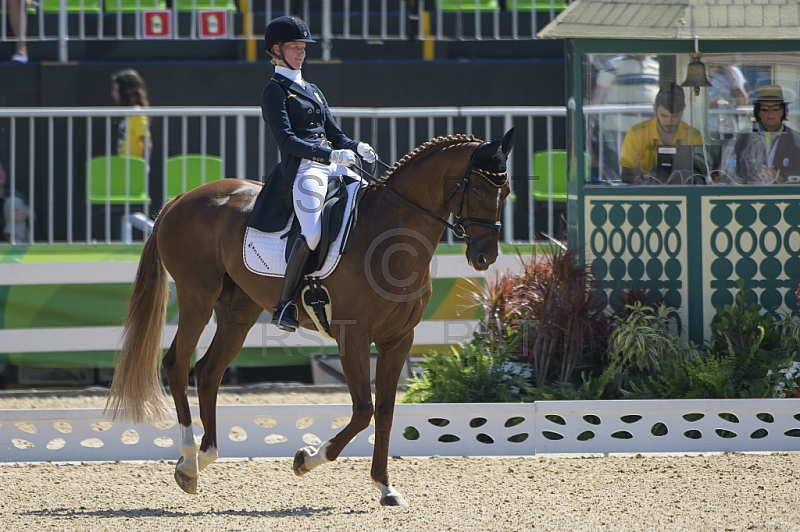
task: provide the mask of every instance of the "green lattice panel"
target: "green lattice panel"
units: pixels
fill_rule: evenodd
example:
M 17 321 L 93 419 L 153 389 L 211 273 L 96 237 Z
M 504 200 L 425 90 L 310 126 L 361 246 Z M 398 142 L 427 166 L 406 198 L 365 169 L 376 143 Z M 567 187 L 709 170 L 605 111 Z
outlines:
M 777 315 L 784 310 L 797 309 L 795 291 L 800 281 L 800 201 L 777 197 L 744 198 L 740 196 L 726 197 L 705 197 L 702 201 L 704 223 L 708 228 L 703 234 L 703 263 L 711 266 L 703 271 L 704 302 L 711 302 L 704 305 L 704 322 L 710 323 L 715 313 L 715 308 L 732 303 L 738 290 L 736 283 L 739 277 L 744 279 L 746 287 L 752 289 L 751 300 L 759 302 L 764 309 Z
M 584 222 L 586 241 L 586 259 L 605 294 L 605 304 L 615 304 L 622 295 L 622 289 L 627 286 L 636 287 L 646 284 L 651 299 L 659 299 L 662 295 L 666 304 L 679 309 L 675 320 L 684 337 L 687 329 L 682 325 L 687 322 L 687 246 L 682 235 L 686 235 L 686 198 L 669 196 L 642 198 L 604 196 L 584 198 L 587 216 Z

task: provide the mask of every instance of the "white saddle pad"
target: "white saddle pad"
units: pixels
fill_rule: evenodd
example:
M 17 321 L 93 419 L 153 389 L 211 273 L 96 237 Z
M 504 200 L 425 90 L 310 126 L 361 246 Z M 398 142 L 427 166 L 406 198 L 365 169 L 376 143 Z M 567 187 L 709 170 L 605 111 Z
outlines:
M 286 227 L 278 232 L 266 233 L 250 227 L 246 229 L 243 248 L 243 256 L 246 267 L 253 273 L 266 276 L 281 277 L 285 275 L 286 265 L 285 254 L 286 240 L 279 237 L 287 232 L 295 219 L 293 213 Z M 340 251 L 345 238 L 350 217 L 354 209 L 358 189 L 362 182 L 356 182 L 346 186 L 347 196 L 347 206 L 343 217 L 342 228 L 333 244 L 329 247 L 329 252 L 321 268 L 309 275 L 320 278 L 325 278 L 333 272 L 341 257 Z

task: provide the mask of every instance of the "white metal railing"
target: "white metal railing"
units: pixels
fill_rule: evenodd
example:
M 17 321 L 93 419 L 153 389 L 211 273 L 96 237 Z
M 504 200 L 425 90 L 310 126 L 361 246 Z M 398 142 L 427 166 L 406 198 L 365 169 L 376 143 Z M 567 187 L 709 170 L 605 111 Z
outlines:
M 171 7 L 154 1 L 126 2 L 126 9 L 121 1 L 87 0 L 38 0 L 20 15 L 27 17 L 27 41 L 58 41 L 60 62 L 67 62 L 69 41 L 138 40 L 154 39 L 185 40 L 220 38 L 239 40 L 256 40 L 262 37 L 266 23 L 273 18 L 285 14 L 296 14 L 308 21 L 314 38 L 322 41 L 323 60 L 330 60 L 331 41 L 335 39 L 358 40 L 476 40 L 535 39 L 537 32 L 562 9 L 566 2 L 554 0 L 498 0 L 495 6 L 481 7 L 485 2 L 465 0 L 459 4 L 453 1 L 427 0 L 391 2 L 387 0 L 304 0 L 300 3 L 290 0 L 231 0 L 227 3 L 218 0 L 215 7 L 204 7 L 211 2 L 199 1 L 194 3 L 173 1 Z M 0 41 L 6 42 L 20 39 L 11 29 L 6 16 L 0 23 Z M 0 0 L 0 8 L 8 14 L 8 3 L 21 0 Z M 209 31 L 208 15 L 214 17 L 214 31 Z M 144 12 L 155 10 L 164 14 L 157 17 Z
M 68 108 L 0 109 L 0 123 L 9 132 L 8 179 L 11 189 L 24 191 L 35 213 L 29 228 L 33 243 L 125 242 L 131 240 L 118 229 L 121 221 L 136 220 L 139 211 L 148 219 L 167 198 L 167 157 L 188 154 L 214 155 L 222 158 L 224 176 L 262 180 L 280 160 L 277 148 L 261 117 L 261 109 L 248 107 L 182 108 L 153 107 L 142 110 L 112 107 L 108 108 Z M 564 107 L 448 107 L 444 108 L 334 108 L 333 112 L 345 132 L 351 137 L 371 143 L 385 162 L 392 163 L 432 137 L 457 133 L 472 133 L 482 139 L 499 139 L 511 126 L 516 129 L 516 141 L 508 167 L 516 199 L 509 202 L 504 213 L 503 240 L 507 242 L 533 242 L 537 233 L 553 234 L 554 205 L 551 198 L 546 207 L 548 212 L 546 227 L 535 227 L 535 209 L 531 188 L 532 154 L 536 151 L 564 148 L 565 138 L 554 137 L 554 131 L 564 128 L 566 112 Z M 90 202 L 85 164 L 95 156 L 115 153 L 115 120 L 145 113 L 149 117 L 154 146 L 143 191 L 152 201 L 138 206 L 127 200 L 121 205 L 112 205 L 110 199 L 100 204 Z M 553 174 L 548 171 L 548 189 L 552 190 Z M 130 175 L 126 173 L 125 190 L 130 190 Z
M 438 404 L 398 404 L 395 411 L 389 453 L 402 456 L 529 456 L 548 453 L 608 454 L 612 453 L 757 452 L 797 451 L 800 447 L 800 399 L 731 399 L 725 400 L 553 401 L 530 403 Z M 174 421 L 155 425 L 108 422 L 100 409 L 67 409 L 59 410 L 0 410 L 0 462 L 143 460 L 177 459 L 179 435 Z M 329 440 L 350 420 L 351 405 L 230 405 L 217 407 L 220 458 L 292 457 L 298 448 Z M 372 456 L 374 429 L 372 425 L 346 447 L 342 456 Z M 198 407 L 192 406 L 193 417 L 198 418 Z

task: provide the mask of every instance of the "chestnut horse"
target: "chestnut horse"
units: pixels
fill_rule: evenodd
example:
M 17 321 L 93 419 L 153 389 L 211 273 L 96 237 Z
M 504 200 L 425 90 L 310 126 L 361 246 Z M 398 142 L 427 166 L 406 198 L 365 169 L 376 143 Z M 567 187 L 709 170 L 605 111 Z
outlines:
M 387 469 L 389 442 L 398 380 L 414 338 L 414 327 L 420 322 L 431 295 L 430 261 L 446 226 L 466 241 L 466 259 L 477 270 L 485 270 L 497 259 L 501 209 L 510 190 L 506 168 L 507 156 L 513 144 L 513 128 L 499 141 L 482 142 L 471 136 L 457 135 L 434 138 L 402 158 L 368 189 L 359 207 L 358 221 L 336 270 L 322 282 L 332 297 L 332 328 L 352 402 L 352 416 L 345 428 L 318 448 L 304 447 L 295 454 L 293 471 L 300 476 L 325 462 L 336 460 L 346 445 L 376 417 L 371 477 L 381 494 L 382 505 L 406 505 L 402 495 L 390 485 Z M 181 432 L 180 453 L 174 476 L 179 486 L 188 493 L 196 493 L 198 473 L 218 458 L 215 412 L 216 397 L 225 370 L 240 351 L 247 334 L 264 310 L 273 308 L 279 297 L 282 279 L 251 274 L 243 262 L 242 241 L 261 183 L 246 180 L 226 179 L 205 184 L 171 200 L 163 207 L 143 248 L 123 333 L 123 342 L 106 407 L 110 416 L 138 423 L 156 421 L 169 413 L 160 376 L 161 342 L 169 289 L 167 271 L 174 280 L 180 312 L 176 335 L 163 361 Z M 204 433 L 198 450 L 194 437 L 187 394 L 191 355 L 214 311 L 218 327 L 206 354 L 195 365 L 196 385 Z M 378 355 L 375 380 L 375 406 L 370 385 L 370 346 L 374 342 Z M 301 307 L 297 313 L 302 326 L 313 330 L 315 326 Z M 455 224 L 447 221 L 449 214 L 455 215 Z

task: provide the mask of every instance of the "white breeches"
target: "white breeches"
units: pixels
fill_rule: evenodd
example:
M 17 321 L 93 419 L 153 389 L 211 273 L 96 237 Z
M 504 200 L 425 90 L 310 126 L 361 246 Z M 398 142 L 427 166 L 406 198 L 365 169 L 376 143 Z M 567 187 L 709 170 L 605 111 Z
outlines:
M 294 211 L 300 224 L 302 233 L 305 237 L 310 250 L 315 250 L 319 243 L 322 231 L 321 222 L 322 207 L 327 191 L 329 177 L 347 175 L 349 170 L 345 167 L 335 164 L 328 165 L 303 159 L 298 169 L 297 176 L 294 182 L 292 192 Z

